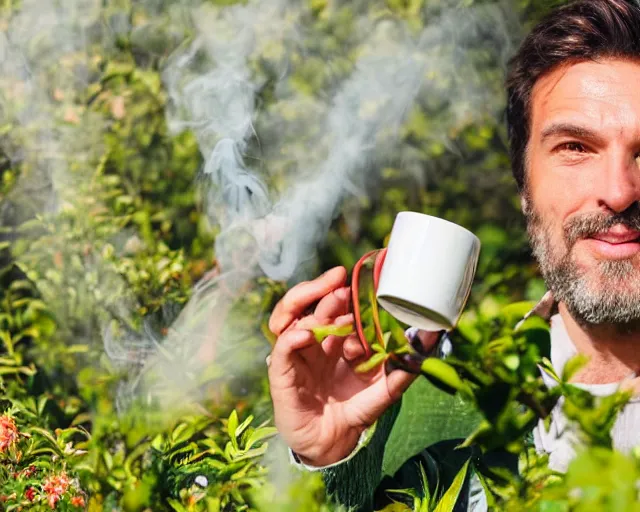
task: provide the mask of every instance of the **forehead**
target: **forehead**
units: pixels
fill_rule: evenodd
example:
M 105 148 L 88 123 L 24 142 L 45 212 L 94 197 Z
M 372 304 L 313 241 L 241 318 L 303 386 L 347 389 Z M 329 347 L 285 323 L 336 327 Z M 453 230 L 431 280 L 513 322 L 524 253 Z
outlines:
M 607 60 L 582 62 L 561 67 L 542 77 L 535 84 L 531 97 L 532 131 L 533 136 L 549 124 L 556 122 L 566 122 L 587 123 L 591 127 L 603 130 L 610 128 L 634 128 L 640 132 L 640 61 Z

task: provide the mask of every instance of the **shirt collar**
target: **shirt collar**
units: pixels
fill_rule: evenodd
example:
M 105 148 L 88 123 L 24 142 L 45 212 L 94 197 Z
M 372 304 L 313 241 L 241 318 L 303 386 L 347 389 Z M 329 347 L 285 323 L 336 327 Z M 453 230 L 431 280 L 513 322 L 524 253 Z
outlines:
M 567 331 L 563 321 L 558 311 L 558 304 L 549 290 L 536 305 L 523 317 L 522 322 L 534 315 L 539 316 L 550 322 L 551 326 L 550 336 L 551 338 L 551 363 L 557 374 L 561 374 L 566 363 L 574 356 L 578 354 L 578 351 L 570 337 Z M 593 394 L 598 395 L 607 395 L 613 393 L 620 383 L 609 383 L 607 384 L 593 384 L 589 385 L 579 384 L 574 384 L 588 390 Z M 552 386 L 557 384 L 546 371 L 541 367 L 543 379 L 548 386 Z M 627 379 L 636 377 L 635 373 L 628 376 Z M 640 400 L 640 396 L 633 398 L 633 401 Z
M 528 312 L 523 319 L 523 321 L 534 315 L 539 316 L 543 318 L 548 321 L 553 315 L 557 313 L 558 308 L 555 300 L 551 291 L 547 291 L 533 309 Z

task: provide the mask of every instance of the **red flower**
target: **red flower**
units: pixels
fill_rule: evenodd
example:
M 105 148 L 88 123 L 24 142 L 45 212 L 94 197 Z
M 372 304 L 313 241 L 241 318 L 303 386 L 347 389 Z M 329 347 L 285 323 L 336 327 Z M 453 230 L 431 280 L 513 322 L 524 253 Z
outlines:
M 50 494 L 47 499 L 50 507 L 51 509 L 55 509 L 57 503 L 60 499 L 60 496 L 56 494 Z
M 75 507 L 84 507 L 85 505 L 85 501 L 83 497 L 78 495 L 71 498 L 71 504 Z
M 24 469 L 20 474 L 21 477 L 25 477 L 26 478 L 30 477 L 34 475 L 36 471 L 36 466 L 32 465 L 27 468 Z
M 25 496 L 29 501 L 33 501 L 35 497 L 36 491 L 36 489 L 32 487 L 29 487 L 25 492 Z
M 62 495 L 66 493 L 70 486 L 71 482 L 65 472 L 60 473 L 62 474 L 49 476 L 45 481 L 43 487 L 44 492 L 47 494 L 47 499 L 50 507 L 53 509 L 62 496 Z
M 0 453 L 4 452 L 16 443 L 19 437 L 19 432 L 17 427 L 13 418 L 12 418 L 7 415 L 2 415 L 0 418 Z

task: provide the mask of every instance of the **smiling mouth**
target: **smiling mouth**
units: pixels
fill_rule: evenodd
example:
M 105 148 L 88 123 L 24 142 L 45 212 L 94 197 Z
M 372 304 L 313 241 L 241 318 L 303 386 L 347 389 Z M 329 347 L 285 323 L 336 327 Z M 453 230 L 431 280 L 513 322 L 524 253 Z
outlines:
M 618 225 L 605 232 L 595 234 L 590 237 L 584 239 L 599 256 L 604 259 L 628 259 L 640 253 L 640 231 L 632 230 L 621 225 Z
M 620 225 L 618 225 L 605 232 L 594 234 L 590 238 L 615 245 L 629 243 L 640 242 L 640 231 L 630 229 Z

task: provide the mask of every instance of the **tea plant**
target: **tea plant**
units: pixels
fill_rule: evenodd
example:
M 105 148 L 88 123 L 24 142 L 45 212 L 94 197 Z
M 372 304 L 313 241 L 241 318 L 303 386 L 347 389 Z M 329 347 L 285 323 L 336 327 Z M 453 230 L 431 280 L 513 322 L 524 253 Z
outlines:
M 186 35 L 181 32 L 181 2 L 125 2 L 101 2 L 98 22 L 82 31 L 89 47 L 30 69 L 31 74 L 5 73 L 0 78 L 0 378 L 0 510 L 185 510 L 192 511 L 269 510 L 327 512 L 340 509 L 326 496 L 319 473 L 279 479 L 282 469 L 266 463 L 275 444 L 264 365 L 254 363 L 271 349 L 266 319 L 287 285 L 259 277 L 231 308 L 225 329 L 241 342 L 226 351 L 226 362 L 239 370 L 228 380 L 214 364 L 193 390 L 201 400 L 167 418 L 155 404 L 134 402 L 132 414 L 117 413 L 118 384 L 140 363 L 132 353 L 121 367 L 105 356 L 101 325 L 126 310 L 132 331 L 148 323 L 157 326 L 160 338 L 191 295 L 194 283 L 219 271 L 213 246 L 217 228 L 209 224 L 202 195 L 195 183 L 203 160 L 194 133 L 171 134 L 164 115 L 169 105 L 161 74 L 167 58 Z M 442 103 L 421 97 L 408 113 L 397 151 L 388 154 L 367 200 L 361 195 L 347 198 L 320 251 L 316 271 L 338 264 L 351 268 L 363 253 L 383 246 L 397 211 L 412 210 L 441 216 L 470 228 L 482 239 L 483 250 L 468 313 L 452 336 L 457 352 L 445 361 L 424 360 L 405 341 L 402 327 L 382 314 L 382 337 L 368 332 L 377 358 L 361 372 L 390 359 L 421 372 L 440 387 L 465 398 L 468 408 L 484 420 L 468 442 L 479 450 L 503 447 L 521 456 L 520 476 L 486 473 L 471 460 L 465 470 L 482 476 L 492 508 L 500 510 L 635 510 L 639 459 L 612 451 L 608 431 L 625 398 L 597 399 L 567 384 L 579 361 L 569 367 L 554 389 L 545 389 L 538 370 L 549 350 L 545 322 L 532 318 L 514 330 L 519 317 L 529 306 L 517 301 L 539 299 L 544 287 L 529 256 L 516 192 L 509 175 L 504 129 L 498 119 L 449 123 L 454 101 Z M 357 16 L 405 21 L 416 31 L 434 19 L 447 3 L 434 0 L 339 3 L 312 0 L 304 24 L 295 58 L 306 63 L 285 85 L 319 100 L 336 78 L 349 73 L 360 50 L 350 37 Z M 539 418 L 545 418 L 562 395 L 567 416 L 578 425 L 585 447 L 565 477 L 552 472 L 530 446 L 526 434 Z M 423 478 L 421 488 L 390 492 L 396 510 L 448 510 L 459 486 L 438 485 Z M 473 49 L 482 80 L 501 102 L 502 65 Z M 252 65 L 265 84 L 259 95 L 266 112 L 275 100 L 269 47 Z M 284 152 L 262 162 L 279 193 L 291 168 L 291 157 Z M 25 58 L 38 62 L 56 47 L 41 33 L 29 38 Z M 0 1 L 0 30 L 4 30 L 27 2 Z M 513 8 L 533 20 L 549 5 L 521 0 Z M 62 171 L 61 202 L 52 208 L 50 171 Z M 290 147 L 293 153 L 324 150 L 296 136 Z M 406 435 L 418 440 L 428 425 L 413 424 Z

